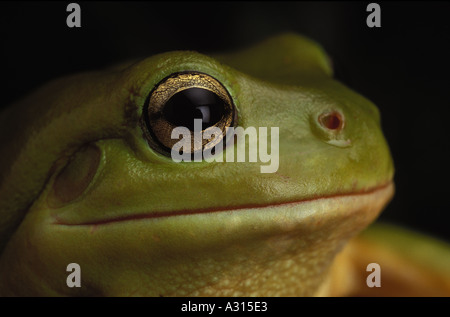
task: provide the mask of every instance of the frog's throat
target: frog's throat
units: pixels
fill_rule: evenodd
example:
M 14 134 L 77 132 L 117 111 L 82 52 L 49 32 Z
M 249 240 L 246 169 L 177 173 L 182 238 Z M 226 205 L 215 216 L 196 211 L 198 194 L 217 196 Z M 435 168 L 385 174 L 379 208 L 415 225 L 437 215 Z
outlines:
M 314 213 L 340 214 L 339 210 L 346 210 L 346 212 L 350 212 L 359 210 L 371 218 L 375 218 L 393 196 L 395 187 L 392 180 L 382 185 L 361 191 L 344 194 L 336 194 L 297 201 L 263 205 L 252 205 L 223 208 L 216 208 L 189 210 L 183 210 L 164 212 L 153 212 L 130 215 L 109 219 L 103 219 L 94 221 L 78 223 L 67 223 L 57 217 L 53 223 L 57 225 L 74 226 L 95 226 L 111 224 L 120 222 L 173 217 L 203 214 L 223 213 L 226 212 L 231 213 L 255 210 L 259 210 L 263 212 L 268 210 L 275 211 L 279 210 L 284 212 L 296 210 L 302 215 L 297 215 L 303 217 L 310 216 Z M 315 216 L 319 218 L 318 214 Z

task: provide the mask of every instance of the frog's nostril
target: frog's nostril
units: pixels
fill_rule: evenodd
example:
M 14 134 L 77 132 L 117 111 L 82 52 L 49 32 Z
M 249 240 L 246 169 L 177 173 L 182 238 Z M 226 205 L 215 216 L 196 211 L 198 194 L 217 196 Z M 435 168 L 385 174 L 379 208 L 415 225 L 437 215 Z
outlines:
M 340 113 L 336 111 L 331 111 L 333 112 L 329 112 L 321 114 L 318 119 L 320 124 L 325 128 L 331 130 L 338 131 L 342 129 L 344 124 L 343 117 Z

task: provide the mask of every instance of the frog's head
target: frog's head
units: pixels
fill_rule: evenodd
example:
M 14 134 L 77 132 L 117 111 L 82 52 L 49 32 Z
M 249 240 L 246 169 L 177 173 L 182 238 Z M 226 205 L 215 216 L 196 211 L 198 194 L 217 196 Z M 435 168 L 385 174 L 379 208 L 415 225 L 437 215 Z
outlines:
M 381 130 L 379 113 L 372 103 L 333 79 L 329 61 L 320 47 L 309 40 L 295 35 L 282 35 L 243 51 L 210 57 L 193 51 L 180 51 L 161 54 L 128 65 L 99 72 L 83 73 L 53 81 L 3 112 L 0 118 L 1 135 L 0 182 L 0 229 L 2 248 L 0 263 L 0 293 L 31 295 L 243 295 L 311 295 L 317 292 L 335 255 L 349 239 L 373 221 L 392 196 L 393 164 Z M 248 153 L 244 162 L 226 160 L 226 153 L 250 148 L 250 137 L 212 153 L 224 161 L 175 162 L 169 153 L 174 144 L 170 136 L 174 126 L 190 123 L 196 111 L 203 114 L 204 128 L 214 125 L 222 132 L 228 127 L 255 128 L 259 141 L 264 140 L 262 128 L 267 128 L 270 162 L 261 162 L 263 148 L 257 147 L 257 162 L 251 162 Z M 81 289 L 66 286 L 67 265 L 75 262 L 81 266 Z M 183 153 L 201 150 L 211 143 L 192 142 Z M 221 133 L 213 137 L 211 142 L 225 139 Z M 263 174 L 260 166 L 270 166 Z

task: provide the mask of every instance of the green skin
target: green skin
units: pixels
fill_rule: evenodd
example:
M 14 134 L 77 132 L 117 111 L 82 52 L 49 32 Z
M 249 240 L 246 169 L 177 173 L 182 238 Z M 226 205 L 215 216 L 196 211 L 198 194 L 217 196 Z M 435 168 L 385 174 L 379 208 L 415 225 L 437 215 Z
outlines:
M 83 73 L 50 82 L 0 114 L 1 143 L 0 172 L 0 295 L 8 295 L 205 296 L 254 296 L 315 295 L 319 293 L 335 256 L 349 240 L 373 221 L 393 194 L 393 164 L 388 147 L 381 130 L 379 112 L 371 102 L 333 79 L 329 59 L 317 44 L 301 36 L 288 34 L 269 39 L 244 51 L 210 57 L 193 51 L 179 51 L 159 54 L 131 64 L 125 64 L 103 71 Z M 143 135 L 140 122 L 146 98 L 155 85 L 168 75 L 183 71 L 195 71 L 208 74 L 222 83 L 232 97 L 238 112 L 238 125 L 242 127 L 279 127 L 279 168 L 276 173 L 260 174 L 261 163 L 234 162 L 174 162 L 151 149 Z M 346 122 L 341 130 L 333 131 L 321 125 L 317 117 L 329 111 L 339 111 Z M 78 263 L 81 267 L 81 288 L 69 288 L 66 283 L 68 263 Z M 79 150 L 89 143 L 87 150 Z

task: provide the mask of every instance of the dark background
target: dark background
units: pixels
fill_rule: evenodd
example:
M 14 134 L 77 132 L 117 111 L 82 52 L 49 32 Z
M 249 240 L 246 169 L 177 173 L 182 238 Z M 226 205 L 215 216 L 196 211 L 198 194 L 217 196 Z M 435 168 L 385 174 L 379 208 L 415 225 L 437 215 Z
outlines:
M 193 49 L 204 53 L 242 48 L 272 35 L 287 31 L 294 31 L 308 36 L 320 43 L 331 56 L 336 68 L 336 77 L 371 100 L 380 108 L 385 135 L 390 145 L 396 167 L 396 196 L 381 216 L 381 220 L 398 223 L 450 241 L 449 225 L 450 199 L 449 185 L 450 98 L 448 93 L 450 89 L 450 2 L 378 2 L 381 6 L 381 28 L 367 28 L 366 23 L 368 2 L 184 2 L 106 2 L 90 3 L 80 2 L 82 27 L 70 29 L 66 25 L 66 7 L 69 2 L 59 2 L 1 2 L 0 19 L 2 106 L 9 104 L 46 81 L 58 76 L 84 70 L 98 69 L 131 57 L 140 57 L 174 49 Z

